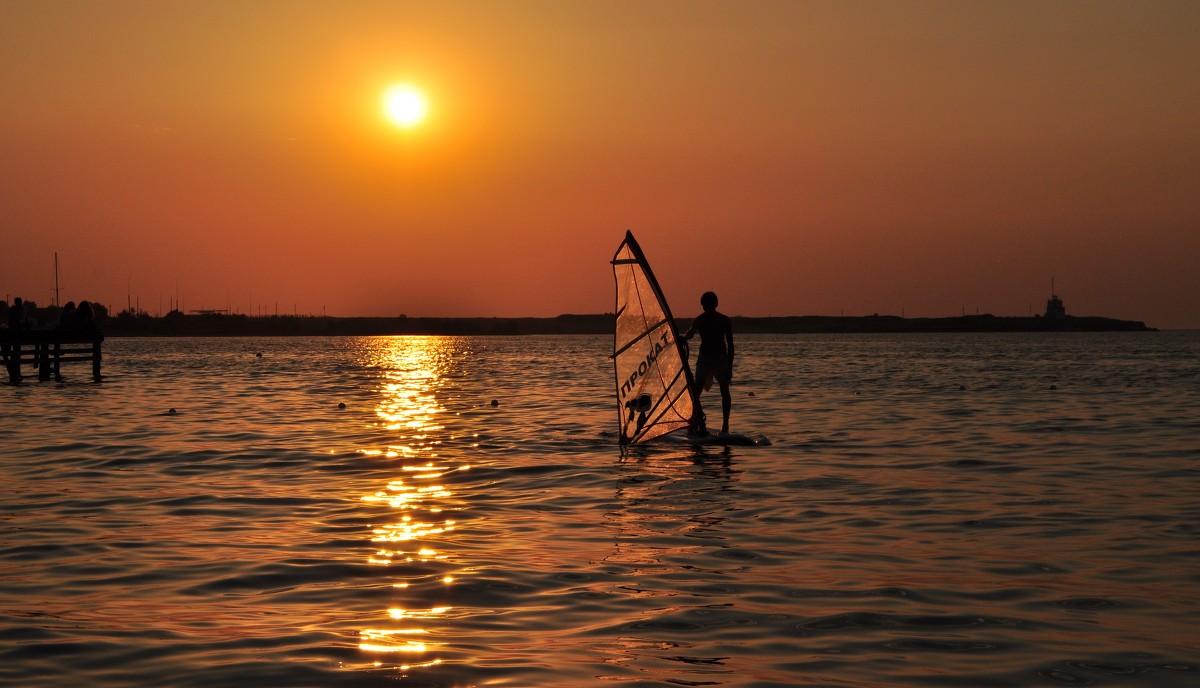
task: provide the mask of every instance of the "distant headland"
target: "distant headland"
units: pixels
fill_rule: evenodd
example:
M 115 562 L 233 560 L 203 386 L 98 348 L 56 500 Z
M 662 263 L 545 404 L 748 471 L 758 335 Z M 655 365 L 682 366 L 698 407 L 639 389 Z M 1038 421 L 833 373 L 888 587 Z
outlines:
M 553 317 L 352 317 L 284 315 L 258 316 L 211 311 L 186 314 L 177 310 L 160 317 L 126 310 L 114 316 L 97 306 L 96 323 L 106 336 L 281 336 L 476 335 L 609 334 L 613 331 L 613 314 L 570 314 Z M 891 315 L 835 316 L 732 317 L 735 332 L 742 334 L 1023 332 L 1137 332 L 1156 331 L 1140 321 L 1066 315 L 1056 296 L 1048 304 L 1047 314 L 1028 317 L 1014 317 L 985 314 L 927 318 L 914 318 Z M 31 309 L 26 315 L 35 329 L 53 327 L 59 316 L 55 306 Z M 677 319 L 679 329 L 687 329 L 690 318 Z M 0 310 L 7 311 L 8 304 L 0 301 Z
M 235 336 L 394 335 L 478 335 L 611 334 L 613 330 L 613 314 L 563 315 L 551 318 L 514 318 L 358 317 L 284 316 L 252 317 L 244 315 L 205 314 L 155 318 L 147 316 L 126 317 L 122 315 L 107 319 L 102 326 L 108 336 Z M 1096 317 L 1065 316 L 1058 319 L 976 315 L 940 318 L 907 318 L 883 315 L 858 317 L 797 316 L 793 317 L 732 317 L 733 325 L 737 333 L 791 334 L 806 333 L 1022 332 L 1153 331 L 1142 322 Z M 678 328 L 687 329 L 691 319 L 679 319 Z

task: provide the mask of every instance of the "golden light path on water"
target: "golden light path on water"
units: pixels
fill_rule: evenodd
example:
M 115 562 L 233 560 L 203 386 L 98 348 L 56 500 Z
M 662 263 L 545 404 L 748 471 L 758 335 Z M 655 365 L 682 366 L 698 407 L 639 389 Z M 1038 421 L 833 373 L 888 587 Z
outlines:
M 383 522 L 372 526 L 369 537 L 374 551 L 366 558 L 369 565 L 396 569 L 395 603 L 381 613 L 379 619 L 359 632 L 359 649 L 377 656 L 373 666 L 392 665 L 402 670 L 441 664 L 437 651 L 445 646 L 439 628 L 453 608 L 429 605 L 430 598 L 445 599 L 445 588 L 462 575 L 452 570 L 452 553 L 444 551 L 442 538 L 456 528 L 451 492 L 445 480 L 454 473 L 469 470 L 467 465 L 450 466 L 439 460 L 438 449 L 445 429 L 439 418 L 447 411 L 439 398 L 461 341 L 444 338 L 403 337 L 386 340 L 366 364 L 382 373 L 379 400 L 375 410 L 378 424 L 397 438 L 384 449 L 361 449 L 362 453 L 395 463 L 396 477 L 379 490 L 361 497 L 362 502 L 381 509 Z

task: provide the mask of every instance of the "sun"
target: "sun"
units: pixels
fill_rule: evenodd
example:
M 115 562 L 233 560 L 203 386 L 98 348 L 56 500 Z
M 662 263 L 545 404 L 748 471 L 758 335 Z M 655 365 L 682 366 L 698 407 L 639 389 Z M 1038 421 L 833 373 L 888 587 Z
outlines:
M 422 93 L 412 86 L 405 84 L 398 84 L 390 87 L 385 91 L 383 98 L 383 110 L 388 120 L 395 125 L 404 128 L 411 128 L 423 121 L 427 113 L 427 105 L 426 100 Z

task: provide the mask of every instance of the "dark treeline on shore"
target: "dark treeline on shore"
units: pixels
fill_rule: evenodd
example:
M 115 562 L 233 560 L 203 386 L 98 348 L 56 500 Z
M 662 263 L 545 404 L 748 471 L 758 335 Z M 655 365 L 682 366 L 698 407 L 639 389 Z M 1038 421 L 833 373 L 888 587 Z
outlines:
M 1156 331 L 1142 322 L 1090 316 L 1064 316 L 1057 318 L 996 316 L 988 314 L 935 318 L 909 318 L 885 315 L 859 316 L 802 316 L 758 318 L 732 317 L 736 331 L 751 333 L 894 333 L 981 332 Z
M 613 327 L 613 314 L 563 315 L 551 318 L 466 317 L 462 318 L 404 317 L 260 316 L 215 313 L 189 314 L 173 311 L 161 317 L 127 311 L 111 316 L 102 308 L 97 308 L 96 323 L 106 336 L 196 336 L 453 335 L 610 334 Z M 1100 331 L 1153 331 L 1142 322 L 1098 317 L 1004 317 L 985 314 L 938 318 L 909 318 L 888 315 L 844 316 L 732 317 L 735 332 L 749 334 L 975 332 Z M 26 304 L 26 315 L 33 329 L 49 329 L 58 321 L 59 311 L 55 306 L 40 308 Z M 0 323 L 4 323 L 9 304 L 0 300 Z M 677 325 L 682 331 L 690 325 L 690 319 L 677 319 Z
M 297 316 L 257 316 L 218 314 L 183 314 L 176 311 L 161 318 L 123 313 L 108 319 L 104 326 L 106 334 L 117 336 L 312 336 L 335 335 L 358 336 L 393 335 L 520 335 L 543 334 L 588 334 L 612 331 L 612 316 L 560 316 L 556 318 L 442 318 Z
M 254 317 L 222 314 L 182 315 L 154 318 L 147 316 L 127 317 L 123 314 L 105 321 L 103 328 L 109 336 L 211 336 L 372 335 L 529 335 L 552 334 L 611 334 L 613 326 L 613 315 L 564 315 L 553 318 L 300 317 L 290 316 Z M 732 317 L 735 332 L 744 334 L 954 332 L 1116 331 L 1150 331 L 1143 323 L 1104 318 L 1067 316 L 1058 320 L 980 315 L 942 318 L 903 318 L 895 316 L 835 317 L 814 316 L 754 318 Z M 691 319 L 680 319 L 676 325 L 682 330 L 689 326 Z

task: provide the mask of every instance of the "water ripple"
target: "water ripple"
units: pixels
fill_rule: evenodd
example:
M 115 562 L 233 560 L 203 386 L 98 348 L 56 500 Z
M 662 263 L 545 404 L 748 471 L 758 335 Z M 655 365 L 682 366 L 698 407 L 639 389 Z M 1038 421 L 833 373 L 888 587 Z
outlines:
M 118 340 L 106 342 L 107 382 L 7 387 L 0 465 L 0 685 L 343 686 L 583 685 L 858 686 L 1196 685 L 1200 672 L 1196 636 L 1197 522 L 1200 336 L 1160 332 L 1149 335 L 741 337 L 733 423 L 771 438 L 771 447 L 615 447 L 609 337 Z

